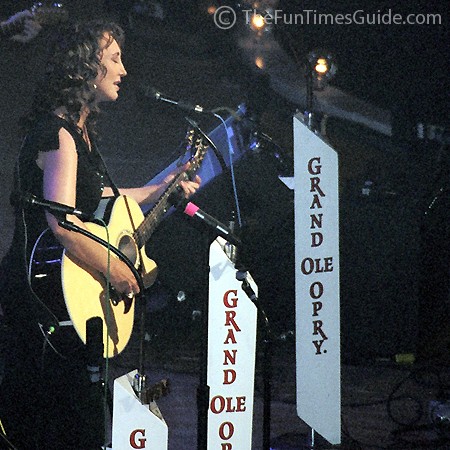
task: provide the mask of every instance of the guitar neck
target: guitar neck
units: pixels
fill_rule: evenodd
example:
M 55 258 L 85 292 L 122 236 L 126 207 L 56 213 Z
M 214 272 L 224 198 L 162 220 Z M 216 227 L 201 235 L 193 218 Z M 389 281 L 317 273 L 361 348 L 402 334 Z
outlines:
M 163 217 L 172 205 L 172 196 L 177 195 L 180 182 L 188 179 L 188 175 L 186 172 L 182 172 L 174 178 L 164 193 L 149 213 L 142 222 L 135 232 L 133 236 L 138 247 L 141 248 L 150 238 Z
M 194 175 L 199 168 L 206 154 L 208 148 L 204 143 L 204 136 L 202 135 L 199 137 L 193 129 L 188 132 L 188 149 L 195 150 L 195 155 L 190 161 L 189 169 L 176 175 L 158 201 L 147 215 L 134 233 L 133 237 L 138 247 L 141 249 L 150 238 L 164 216 L 173 205 L 174 196 L 179 196 L 180 183 L 189 179 Z

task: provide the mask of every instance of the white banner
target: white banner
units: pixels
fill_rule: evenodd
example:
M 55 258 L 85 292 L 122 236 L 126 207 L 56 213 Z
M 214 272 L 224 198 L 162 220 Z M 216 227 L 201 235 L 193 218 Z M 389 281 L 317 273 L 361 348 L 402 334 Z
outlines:
M 297 381 L 297 412 L 299 417 L 333 445 L 341 443 L 340 341 L 339 253 L 339 207 L 338 184 L 338 160 L 337 153 L 317 135 L 305 126 L 299 117 L 294 117 L 294 182 L 295 214 L 296 335 Z
M 154 450 L 167 450 L 168 446 L 168 428 L 155 402 L 150 405 L 143 405 L 136 395 L 132 386 L 137 372 L 136 370 L 117 378 L 114 382 L 113 417 L 112 432 L 112 450 L 129 450 L 137 449 Z
M 236 280 L 236 270 L 219 243 L 224 241 L 218 238 L 210 247 L 209 305 L 208 324 L 208 357 L 207 382 L 210 389 L 208 416 L 208 449 L 235 450 L 251 450 L 252 446 L 253 407 L 256 339 L 257 309 L 241 288 L 241 282 Z M 249 276 L 249 281 L 255 293 L 257 293 L 256 286 Z

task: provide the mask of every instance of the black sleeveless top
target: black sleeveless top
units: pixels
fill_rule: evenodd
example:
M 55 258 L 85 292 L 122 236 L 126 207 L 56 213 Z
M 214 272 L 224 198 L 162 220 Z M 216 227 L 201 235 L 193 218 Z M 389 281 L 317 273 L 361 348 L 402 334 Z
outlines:
M 45 152 L 59 149 L 59 131 L 62 127 L 67 130 L 74 139 L 78 156 L 76 198 L 76 207 L 87 214 L 92 214 L 96 209 L 101 198 L 104 185 L 104 180 L 106 171 L 102 160 L 93 143 L 91 152 L 82 136 L 80 130 L 61 118 L 52 114 L 50 114 L 41 120 L 25 138 L 16 167 L 15 180 L 15 191 L 21 194 L 32 194 L 39 198 L 43 197 L 43 172 L 38 166 L 36 162 L 39 152 Z M 32 239 L 36 237 L 34 233 L 39 232 L 48 227 L 43 210 L 26 210 L 30 232 L 28 237 Z
M 18 198 L 27 194 L 33 195 L 40 199 L 43 195 L 43 172 L 36 163 L 38 153 L 59 149 L 59 132 L 61 128 L 66 129 L 74 139 L 78 156 L 76 196 L 76 208 L 87 214 L 93 214 L 97 208 L 100 201 L 107 176 L 106 169 L 102 159 L 97 150 L 94 142 L 90 151 L 79 129 L 63 119 L 53 114 L 48 114 L 41 119 L 26 136 L 23 142 L 16 165 L 14 186 L 11 199 Z M 39 236 L 48 226 L 43 208 L 37 207 L 24 207 L 20 204 L 15 206 L 15 228 L 11 247 L 2 261 L 0 269 L 0 287 L 4 293 L 10 292 L 0 300 L 5 311 L 17 310 L 17 302 L 22 302 L 28 289 L 27 274 L 29 258 L 34 244 Z

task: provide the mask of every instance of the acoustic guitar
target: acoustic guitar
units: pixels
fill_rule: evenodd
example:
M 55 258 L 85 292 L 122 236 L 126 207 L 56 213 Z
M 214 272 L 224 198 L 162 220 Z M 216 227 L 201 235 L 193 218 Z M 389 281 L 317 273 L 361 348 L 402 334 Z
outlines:
M 52 232 L 48 228 L 38 238 L 33 248 L 30 260 L 29 271 L 30 284 L 34 292 L 45 306 L 62 322 L 67 321 L 71 322 L 81 340 L 86 344 L 86 320 L 95 317 L 103 318 L 104 357 L 112 357 L 121 353 L 126 346 L 131 336 L 134 322 L 134 299 L 117 293 L 108 284 L 104 275 L 94 270 L 65 251 L 53 236 Z M 88 221 L 85 225 L 89 232 L 109 243 L 125 255 L 134 265 L 141 275 L 145 288 L 151 287 L 157 277 L 157 264 L 146 255 L 144 246 L 172 205 L 173 195 L 178 193 L 180 183 L 190 178 L 199 169 L 208 149 L 201 135 L 194 130 L 190 130 L 187 137 L 188 145 L 193 155 L 190 160 L 189 169 L 176 175 L 152 209 L 145 216 L 138 204 L 131 197 L 119 196 L 111 201 L 106 214 L 107 229 L 98 223 Z M 111 258 L 118 257 L 111 253 Z

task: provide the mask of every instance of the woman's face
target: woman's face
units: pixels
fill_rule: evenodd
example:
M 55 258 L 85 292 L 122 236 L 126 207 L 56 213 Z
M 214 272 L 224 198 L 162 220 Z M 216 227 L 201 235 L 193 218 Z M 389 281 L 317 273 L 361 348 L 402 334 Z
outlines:
M 122 77 L 126 76 L 127 73 L 121 59 L 121 50 L 116 40 L 113 40 L 110 45 L 106 47 L 109 39 L 109 35 L 105 35 L 102 39 L 101 45 L 103 48 L 100 62 L 104 67 L 104 73 L 100 72 L 95 79 L 96 91 L 96 102 L 115 101 L 118 97 L 119 87 Z

